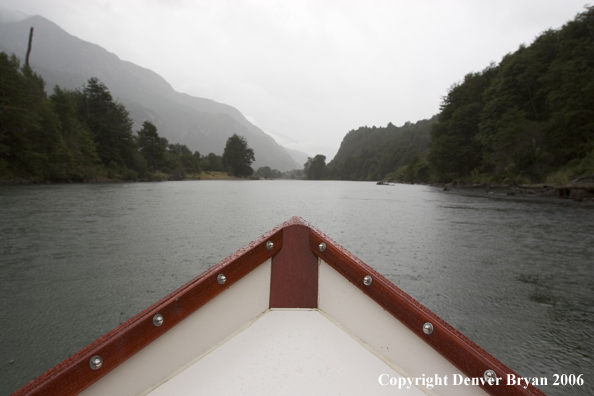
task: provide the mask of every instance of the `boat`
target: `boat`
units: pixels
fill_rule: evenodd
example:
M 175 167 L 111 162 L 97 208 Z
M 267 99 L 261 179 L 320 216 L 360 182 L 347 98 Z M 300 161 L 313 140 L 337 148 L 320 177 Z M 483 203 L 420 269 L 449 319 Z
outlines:
M 123 395 L 177 396 L 192 395 L 257 395 L 312 394 L 335 395 L 385 394 L 436 395 L 544 395 L 529 379 L 524 379 L 359 259 L 300 217 L 292 217 L 124 323 L 15 392 L 12 396 L 35 395 Z

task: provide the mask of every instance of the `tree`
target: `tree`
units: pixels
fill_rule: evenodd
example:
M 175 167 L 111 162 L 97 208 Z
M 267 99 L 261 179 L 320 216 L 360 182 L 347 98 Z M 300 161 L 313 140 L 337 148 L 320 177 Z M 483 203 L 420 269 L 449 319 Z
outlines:
M 32 175 L 36 177 L 40 176 L 43 165 L 48 160 L 37 153 L 34 147 L 35 139 L 40 133 L 43 123 L 41 107 L 44 99 L 43 88 L 30 73 L 25 73 L 25 67 L 21 68 L 19 61 L 14 54 L 10 57 L 2 51 L 0 55 L 0 113 L 0 170 L 3 174 L 25 176 Z
M 230 169 L 233 176 L 240 177 L 246 177 L 253 174 L 253 170 L 250 165 L 255 161 L 254 152 L 251 148 L 248 147 L 246 139 L 242 136 L 241 137 L 235 134 L 227 140 L 223 155 L 224 161 Z
M 138 148 L 143 158 L 145 159 L 150 170 L 154 171 L 161 168 L 164 162 L 167 145 L 167 139 L 159 137 L 156 126 L 149 121 L 145 121 L 143 124 L 142 129 L 137 132 L 137 140 Z
M 318 154 L 314 158 L 308 157 L 308 161 L 304 165 L 304 171 L 306 179 L 311 180 L 319 180 L 323 178 L 325 174 L 326 166 L 326 162 L 325 164 L 326 156 Z
M 219 156 L 213 153 L 209 153 L 207 156 L 201 157 L 200 163 L 200 167 L 203 171 L 220 172 L 224 172 L 225 168 L 223 164 L 222 156 Z
M 469 177 L 472 171 L 479 168 L 482 164 L 482 154 L 480 141 L 476 137 L 479 132 L 479 124 L 484 106 L 483 94 L 490 85 L 499 70 L 492 64 L 480 73 L 470 73 L 466 75 L 463 82 L 452 86 L 449 90 L 448 95 L 444 97 L 441 106 L 441 111 L 438 117 L 438 123 L 434 124 L 431 131 L 431 137 L 430 150 L 428 158 L 432 173 L 437 181 L 449 181 L 458 177 Z
M 82 116 L 92 133 L 97 146 L 98 153 L 103 163 L 108 166 L 113 163 L 119 165 L 132 165 L 134 146 L 132 131 L 133 122 L 124 106 L 120 103 L 114 101 L 107 87 L 96 78 L 90 78 L 82 93 L 82 100 L 79 104 Z
M 63 163 L 67 168 L 67 178 L 71 180 L 81 180 L 92 178 L 96 169 L 99 159 L 94 142 L 92 138 L 90 130 L 78 118 L 76 98 L 76 91 L 61 90 L 57 85 L 49 99 L 53 110 L 59 119 L 61 126 L 61 132 L 67 151 L 67 160 Z
M 327 164 L 324 179 L 355 180 L 380 180 L 393 173 L 403 166 L 409 163 L 415 154 L 425 159 L 429 144 L 431 126 L 437 122 L 437 115 L 430 119 L 422 120 L 415 123 L 407 122 L 402 127 L 397 127 L 390 123 L 385 127 L 361 127 L 356 130 L 352 130 L 344 137 L 339 150 L 332 161 Z
M 255 175 L 262 178 L 272 178 L 272 169 L 268 166 L 263 166 L 265 167 L 261 167 L 256 171 Z

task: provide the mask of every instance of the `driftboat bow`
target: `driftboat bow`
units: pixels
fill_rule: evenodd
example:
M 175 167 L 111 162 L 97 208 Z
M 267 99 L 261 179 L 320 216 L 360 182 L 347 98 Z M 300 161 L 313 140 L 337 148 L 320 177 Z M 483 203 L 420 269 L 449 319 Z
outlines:
M 544 395 L 538 388 L 524 383 L 508 384 L 507 377 L 518 375 L 363 262 L 299 217 L 294 217 L 270 231 L 151 306 L 17 391 L 12 396 L 35 395 L 122 395 L 179 396 L 204 394 L 215 395 L 230 394 L 271 395 L 294 394 L 354 395 L 367 394 L 456 395 Z

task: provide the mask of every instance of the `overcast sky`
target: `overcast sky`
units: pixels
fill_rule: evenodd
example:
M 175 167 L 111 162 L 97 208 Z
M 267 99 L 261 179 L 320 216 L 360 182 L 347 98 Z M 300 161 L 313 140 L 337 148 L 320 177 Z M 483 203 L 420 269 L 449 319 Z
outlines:
M 584 10 L 588 0 L 376 0 L 337 1 L 313 0 L 244 1 L 230 0 L 0 0 L 0 6 L 46 17 L 81 39 L 98 44 L 123 59 L 153 70 L 162 76 L 178 91 L 212 99 L 236 107 L 251 121 L 286 147 L 304 151 L 310 155 L 323 154 L 331 160 L 347 132 L 360 126 L 384 126 L 391 122 L 398 126 L 430 117 L 438 112 L 441 99 L 452 84 L 461 81 L 465 74 L 482 70 L 492 62 L 498 63 L 505 54 L 515 51 L 521 43 L 529 44 L 542 32 L 550 28 L 558 28 Z

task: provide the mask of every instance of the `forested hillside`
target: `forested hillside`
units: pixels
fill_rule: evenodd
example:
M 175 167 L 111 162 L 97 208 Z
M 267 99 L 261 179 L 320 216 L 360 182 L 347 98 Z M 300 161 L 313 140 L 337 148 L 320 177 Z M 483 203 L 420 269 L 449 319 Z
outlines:
M 433 178 L 438 181 L 450 181 L 454 179 L 465 179 L 502 181 L 506 179 L 517 182 L 566 181 L 582 174 L 594 173 L 594 7 L 590 7 L 560 29 L 543 32 L 530 46 L 522 45 L 517 51 L 504 57 L 498 65 L 491 65 L 481 72 L 468 74 L 461 83 L 452 86 L 442 104 L 438 122 L 431 132 L 431 148 L 428 158 Z
M 151 121 L 158 129 L 160 135 L 172 142 L 183 144 L 193 150 L 222 155 L 227 139 L 234 134 L 245 137 L 255 153 L 255 167 L 268 166 L 285 171 L 297 168 L 303 164 L 295 162 L 287 151 L 259 128 L 249 122 L 239 110 L 223 103 L 178 92 L 162 77 L 153 71 L 122 60 L 118 56 L 95 44 L 84 41 L 70 34 L 54 23 L 40 16 L 32 16 L 12 21 L 10 16 L 5 17 L 0 7 L 0 50 L 24 60 L 31 28 L 34 28 L 30 66 L 45 80 L 48 93 L 57 85 L 66 90 L 79 89 L 90 77 L 98 77 L 110 90 L 112 96 L 125 106 L 133 122 L 134 131 L 140 129 L 145 120 Z M 197 81 L 210 76 L 195 75 Z
M 164 138 L 160 137 L 156 127 L 147 120 L 135 134 L 132 120 L 125 106 L 114 100 L 108 88 L 96 78 L 92 78 L 80 89 L 64 90 L 57 87 L 49 97 L 44 89 L 44 80 L 27 65 L 21 66 L 17 58 L 0 51 L 0 181 L 74 181 L 97 180 L 148 180 L 181 179 L 188 174 L 198 175 L 202 171 L 234 171 L 227 164 L 234 157 L 230 154 L 227 159 L 212 153 L 204 157 L 198 151 L 192 152 L 183 144 L 171 144 Z M 254 160 L 252 151 L 249 163 Z
M 326 170 L 325 178 L 352 180 L 372 180 L 387 179 L 411 182 L 418 181 L 507 182 L 512 183 L 565 182 L 582 175 L 594 174 L 594 7 L 587 7 L 585 11 L 558 30 L 549 30 L 539 35 L 530 46 L 522 45 L 516 52 L 506 55 L 499 64 L 491 64 L 482 71 L 466 75 L 462 81 L 453 85 L 443 99 L 439 114 L 431 119 L 397 128 L 391 124 L 384 128 L 361 128 L 346 135 L 338 153 Z
M 378 180 L 408 164 L 415 158 L 419 161 L 426 156 L 430 135 L 431 125 L 436 122 L 436 116 L 428 120 L 423 120 L 413 124 L 408 122 L 401 127 L 397 127 L 390 123 L 385 127 L 363 127 L 351 131 L 345 136 L 335 157 L 328 165 L 326 171 L 326 178 L 345 180 Z

